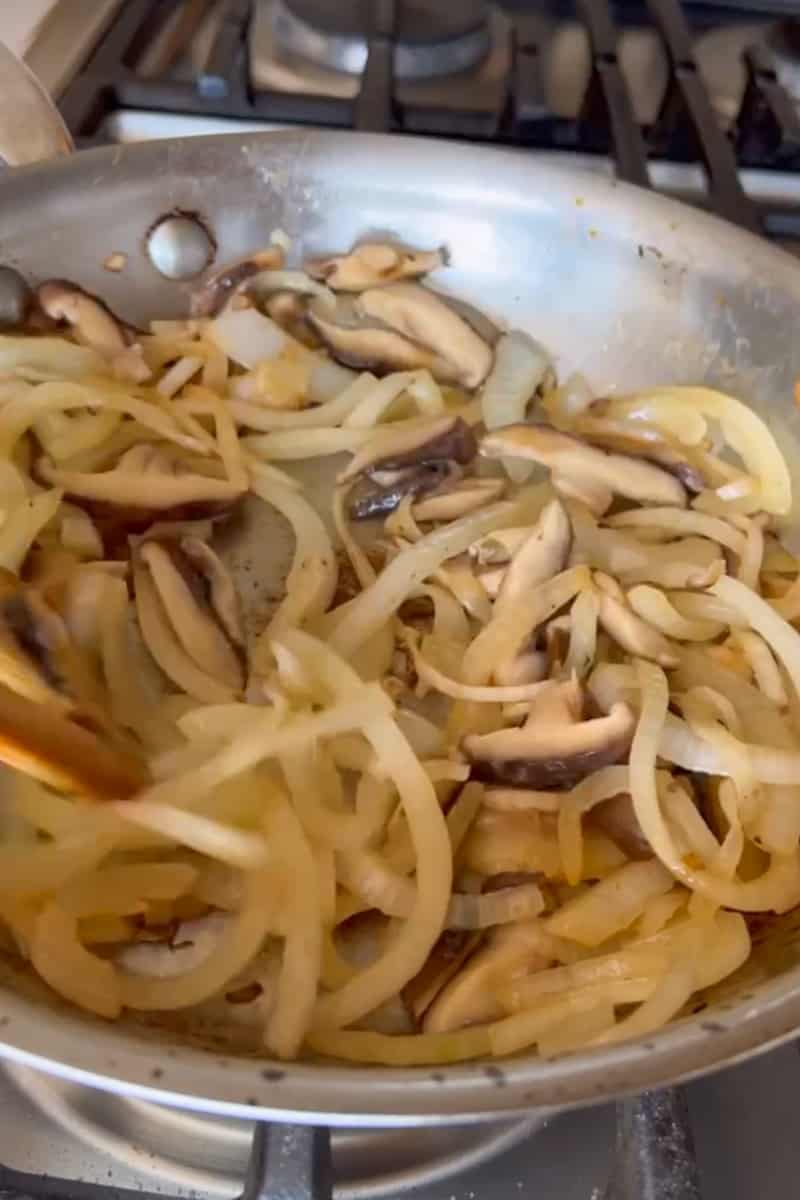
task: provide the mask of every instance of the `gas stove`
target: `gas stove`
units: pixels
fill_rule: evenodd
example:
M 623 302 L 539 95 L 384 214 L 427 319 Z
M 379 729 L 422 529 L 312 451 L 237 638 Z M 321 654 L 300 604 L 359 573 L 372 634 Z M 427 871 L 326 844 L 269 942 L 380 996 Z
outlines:
M 607 1190 L 615 1137 L 615 1110 L 610 1106 L 553 1116 L 535 1114 L 493 1125 L 417 1130 L 341 1130 L 333 1138 L 333 1200 L 525 1200 L 536 1197 L 573 1200 L 737 1200 L 782 1200 L 795 1195 L 800 1169 L 800 1142 L 793 1136 L 794 1102 L 800 1083 L 800 1057 L 794 1045 L 692 1084 L 685 1089 L 696 1150 L 699 1191 L 647 1173 L 648 1151 L 638 1192 Z M 184 1200 L 226 1200 L 244 1193 L 251 1200 L 323 1200 L 326 1193 L 312 1188 L 296 1176 L 288 1183 L 264 1172 L 261 1155 L 268 1132 L 290 1140 L 293 1131 L 280 1127 L 255 1132 L 249 1123 L 210 1117 L 98 1092 L 85 1085 L 40 1075 L 26 1067 L 10 1066 L 0 1071 L 0 1193 L 7 1200 L 33 1196 L 56 1200 L 134 1200 L 134 1194 Z
M 29 46 L 27 60 L 55 95 L 78 145 L 297 125 L 412 134 L 515 146 L 522 153 L 550 156 L 681 198 L 800 251 L 800 0 L 732 0 L 681 5 L 678 0 L 365 0 L 125 0 L 58 0 Z M 336 1199 L 404 1196 L 418 1200 L 502 1200 L 537 1195 L 573 1200 L 646 1196 L 652 1200 L 773 1200 L 794 1194 L 800 1171 L 800 1143 L 791 1133 L 800 1072 L 797 1046 L 789 1046 L 705 1080 L 623 1105 L 560 1115 L 537 1113 L 479 1127 L 336 1131 L 332 1137 L 333 1185 Z M 0 1069 L 0 1195 L 116 1200 L 130 1192 L 181 1197 L 253 1197 L 316 1200 L 330 1194 L 330 1183 L 303 1172 L 302 1163 L 324 1164 L 325 1146 L 314 1135 L 284 1127 L 256 1127 L 105 1094 L 16 1065 Z
M 712 209 L 733 221 L 793 245 L 800 240 L 800 3 L 783 0 L 695 4 L 669 0 L 460 0 L 456 5 L 427 0 L 132 0 L 102 0 L 79 7 L 61 0 L 28 60 L 59 93 L 62 111 L 78 141 L 128 140 L 228 130 L 292 126 L 346 127 L 515 145 L 531 153 L 555 155 Z M 53 46 L 64 43 L 67 10 L 73 46 L 82 38 L 83 65 L 65 80 Z M 106 30 L 98 37 L 101 8 Z

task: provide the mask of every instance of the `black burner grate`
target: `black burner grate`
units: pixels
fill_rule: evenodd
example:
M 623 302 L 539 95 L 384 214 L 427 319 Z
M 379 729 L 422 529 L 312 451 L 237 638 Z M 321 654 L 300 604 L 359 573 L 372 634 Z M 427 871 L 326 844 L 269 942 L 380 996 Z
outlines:
M 692 33 L 679 0 L 650 0 L 636 5 L 636 20 L 658 30 L 667 58 L 670 77 L 658 118 L 647 128 L 637 124 L 626 81 L 617 58 L 618 27 L 609 0 L 577 0 L 564 8 L 585 25 L 591 45 L 592 72 L 577 118 L 556 117 L 546 106 L 542 75 L 542 51 L 532 30 L 537 29 L 526 13 L 512 14 L 512 65 L 494 111 L 399 101 L 392 71 L 396 0 L 372 0 L 367 65 L 354 99 L 253 88 L 249 79 L 247 37 L 254 6 L 251 0 L 230 0 L 203 64 L 192 79 L 176 79 L 169 68 L 197 31 L 190 14 L 204 7 L 190 2 L 174 25 L 159 65 L 142 75 L 136 68 L 138 57 L 175 14 L 178 0 L 128 0 L 86 66 L 66 90 L 60 104 L 70 129 L 77 138 L 95 139 L 106 115 L 120 108 L 387 132 L 403 132 L 610 156 L 620 178 L 648 187 L 648 161 L 702 165 L 707 179 L 707 205 L 738 225 L 777 236 L 800 238 L 800 210 L 785 206 L 778 210 L 748 198 L 740 181 L 739 168 L 800 173 L 800 122 L 795 104 L 778 81 L 767 51 L 760 47 L 746 55 L 747 87 L 738 117 L 726 134 L 718 120 L 692 53 Z

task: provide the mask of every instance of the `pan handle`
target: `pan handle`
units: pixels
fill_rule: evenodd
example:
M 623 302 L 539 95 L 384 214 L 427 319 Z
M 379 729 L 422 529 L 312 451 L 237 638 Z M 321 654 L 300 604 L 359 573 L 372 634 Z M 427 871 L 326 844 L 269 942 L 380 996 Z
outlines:
M 4 43 L 0 42 L 0 92 L 3 102 L 0 118 L 0 158 L 11 168 L 67 155 L 75 149 L 72 138 L 50 96 L 26 65 L 9 50 Z

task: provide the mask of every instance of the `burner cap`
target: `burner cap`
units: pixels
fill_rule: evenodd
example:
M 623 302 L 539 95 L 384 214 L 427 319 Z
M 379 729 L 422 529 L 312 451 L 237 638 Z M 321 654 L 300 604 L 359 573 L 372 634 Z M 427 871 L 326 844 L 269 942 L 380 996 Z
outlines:
M 452 5 L 436 0 L 396 0 L 396 15 L 394 74 L 398 80 L 428 79 L 467 70 L 481 61 L 491 49 L 488 16 L 489 5 L 483 0 L 462 0 Z M 367 26 L 370 0 L 336 0 L 335 5 L 328 0 L 274 0 L 273 26 L 276 39 L 285 50 L 317 65 L 355 75 L 363 72 L 367 56 Z

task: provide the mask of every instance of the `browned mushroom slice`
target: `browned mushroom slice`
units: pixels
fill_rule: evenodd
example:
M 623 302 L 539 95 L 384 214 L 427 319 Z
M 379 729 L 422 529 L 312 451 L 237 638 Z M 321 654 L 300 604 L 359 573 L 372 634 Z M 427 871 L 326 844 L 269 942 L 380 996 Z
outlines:
M 588 816 L 589 823 L 601 829 L 625 852 L 628 857 L 639 860 L 652 858 L 652 847 L 642 831 L 634 812 L 632 799 L 629 793 L 621 793 L 597 805 Z
M 396 371 L 426 369 L 440 382 L 453 383 L 458 381 L 458 371 L 449 360 L 382 323 L 357 312 L 353 301 L 345 297 L 339 297 L 334 308 L 317 300 L 310 302 L 307 310 L 310 323 L 333 357 L 342 364 L 361 370 L 368 370 L 380 375 Z
M 105 303 L 69 281 L 54 279 L 42 283 L 37 290 L 37 300 L 42 311 L 54 321 L 68 323 L 77 341 L 106 355 L 114 355 L 126 350 L 135 338 L 135 332 L 114 315 Z
M 235 693 L 243 690 L 245 679 L 238 603 L 232 581 L 212 550 L 205 557 L 190 540 L 191 555 L 177 542 L 146 539 L 137 548 L 137 557 L 147 568 L 171 632 L 183 651 L 201 671 Z M 143 628 L 146 643 L 154 642 Z M 230 636 L 229 625 L 235 629 L 235 640 Z M 141 576 L 137 575 L 137 586 L 141 586 Z
M 424 462 L 419 465 L 385 473 L 375 472 L 369 482 L 364 481 L 348 500 L 349 517 L 354 520 L 363 520 L 386 515 L 394 511 L 406 496 L 421 496 L 438 489 L 453 475 L 460 476 L 460 471 L 456 464 L 443 460 L 438 460 L 431 462 Z M 382 484 L 377 481 L 382 478 L 389 478 L 388 482 Z
M 470 957 L 455 976 L 438 994 L 424 1016 L 423 1029 L 426 1033 L 448 1032 L 496 1019 L 504 1014 L 496 996 L 496 985 L 509 972 L 523 969 L 527 972 L 548 966 L 548 959 L 542 955 L 539 940 L 533 935 L 527 922 L 498 928 L 491 932 L 486 944 Z
M 668 641 L 661 633 L 649 625 L 630 608 L 627 603 L 603 590 L 598 593 L 599 602 L 598 619 L 603 628 L 624 650 L 633 655 L 654 661 L 663 667 L 672 668 L 678 665 L 678 657 Z
M 429 252 L 412 250 L 386 243 L 363 243 L 353 248 L 349 254 L 309 260 L 304 264 L 306 270 L 311 276 L 324 282 L 334 291 L 357 292 L 405 279 L 416 278 L 436 269 L 445 263 L 444 253 L 441 249 Z
M 527 538 L 515 552 L 505 573 L 498 595 L 499 604 L 510 609 L 520 596 L 550 579 L 564 568 L 570 549 L 572 538 L 571 524 L 562 504 L 556 498 L 545 506 Z
M 412 1019 L 419 1024 L 439 994 L 453 978 L 482 940 L 482 934 L 456 930 L 446 930 L 438 939 L 421 971 L 405 985 L 401 993 L 403 1001 Z
M 210 589 L 210 603 L 230 641 L 237 647 L 243 648 L 245 644 L 241 601 L 229 572 L 217 555 L 207 543 L 195 536 L 188 536 L 181 539 L 180 548 L 200 572 Z
M 398 283 L 385 288 L 371 289 L 362 293 L 356 301 L 356 309 L 365 316 L 384 323 L 404 337 L 428 347 L 433 353 L 451 365 L 454 379 L 467 388 L 477 388 L 487 376 L 492 364 L 492 350 L 466 321 L 453 310 L 440 296 L 415 283 Z
M 450 521 L 466 515 L 485 505 L 499 499 L 505 489 L 505 481 L 501 479 L 479 478 L 470 478 L 447 483 L 414 504 L 412 508 L 412 516 L 417 521 Z
M 536 788 L 569 786 L 600 767 L 616 763 L 628 753 L 637 719 L 626 703 L 613 704 L 609 715 L 572 724 L 528 721 L 523 727 L 498 730 L 489 734 L 467 736 L 461 744 L 472 765 L 472 775 L 480 781 Z
M 71 719 L 55 706 L 30 700 L 0 683 L 0 760 L 60 790 L 73 791 L 92 799 L 124 799 L 130 797 L 147 783 L 147 773 L 143 760 L 109 743 L 91 729 L 82 727 L 76 710 Z
M 101 692 L 90 668 L 70 637 L 64 621 L 45 601 L 36 589 L 24 585 L 15 580 L 13 584 L 4 580 L 0 600 L 0 678 L 5 685 L 24 697 L 68 708 L 74 703 L 91 706 L 102 699 Z
M 691 461 L 690 452 L 677 444 L 665 434 L 651 426 L 633 429 L 630 423 L 606 418 L 589 416 L 577 418 L 570 426 L 572 432 L 594 445 L 604 450 L 641 458 L 660 466 L 679 479 L 689 492 L 700 493 L 706 486 L 702 473 Z
M 394 430 L 388 427 L 377 430 L 356 453 L 338 479 L 338 483 L 344 483 L 367 471 L 401 471 L 427 463 L 446 461 L 466 465 L 474 459 L 477 451 L 477 442 L 471 429 L 460 417 L 445 416 Z
M 126 452 L 112 469 L 100 472 L 80 472 L 61 468 L 45 457 L 36 463 L 36 474 L 42 481 L 63 489 L 70 498 L 162 515 L 169 513 L 176 519 L 175 509 L 188 516 L 210 515 L 231 505 L 242 497 L 244 489 L 228 480 L 198 473 L 165 447 L 144 444 L 135 446 Z
M 260 272 L 279 268 L 283 261 L 283 253 L 279 247 L 273 246 L 252 254 L 234 264 L 228 266 L 207 279 L 192 297 L 191 309 L 194 316 L 203 317 L 215 316 L 223 309 L 229 300 Z
M 480 453 L 489 458 L 522 457 L 539 463 L 549 468 L 557 485 L 564 482 L 567 488 L 586 488 L 599 497 L 605 492 L 621 495 L 637 501 L 686 507 L 687 499 L 686 492 L 680 481 L 659 466 L 625 455 L 606 452 L 545 425 L 513 425 L 488 433 L 481 442 Z

